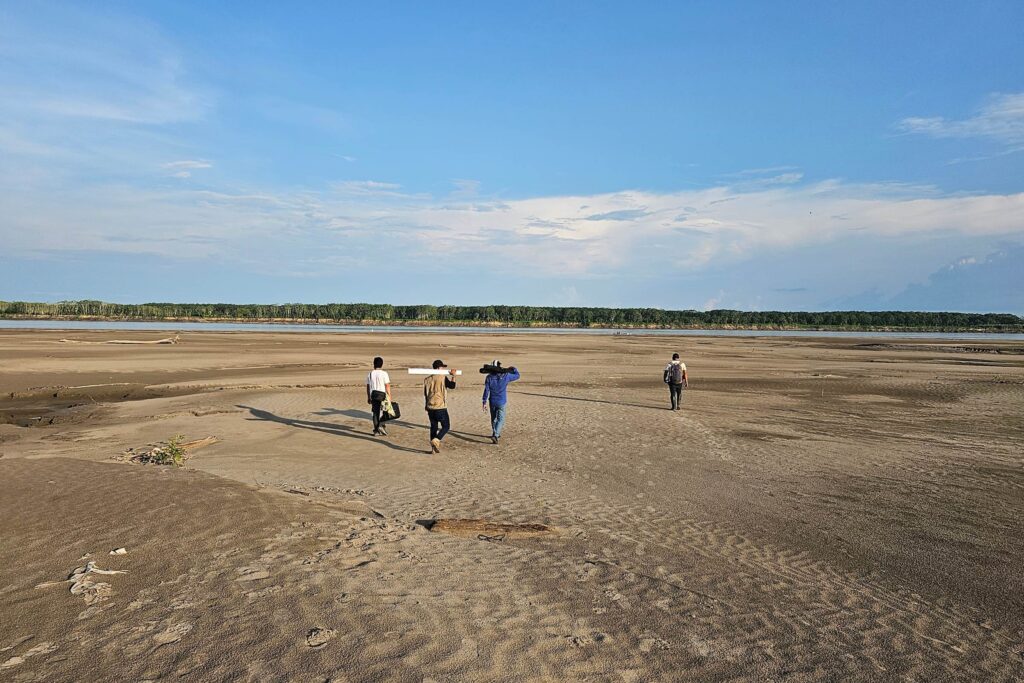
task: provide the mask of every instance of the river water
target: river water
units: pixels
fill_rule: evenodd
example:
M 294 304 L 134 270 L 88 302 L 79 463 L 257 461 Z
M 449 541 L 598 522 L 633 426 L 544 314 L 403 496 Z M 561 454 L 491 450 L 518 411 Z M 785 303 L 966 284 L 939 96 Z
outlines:
M 886 332 L 867 332 L 792 330 L 787 331 L 765 330 L 669 329 L 644 329 L 624 330 L 620 329 L 536 328 L 374 326 L 286 323 L 188 322 L 25 320 L 0 320 L 0 329 L 164 331 L 275 332 L 364 333 L 415 333 L 419 332 L 489 334 L 545 334 L 667 336 L 788 337 L 894 339 L 975 340 L 1000 341 L 1024 341 L 1024 333 Z

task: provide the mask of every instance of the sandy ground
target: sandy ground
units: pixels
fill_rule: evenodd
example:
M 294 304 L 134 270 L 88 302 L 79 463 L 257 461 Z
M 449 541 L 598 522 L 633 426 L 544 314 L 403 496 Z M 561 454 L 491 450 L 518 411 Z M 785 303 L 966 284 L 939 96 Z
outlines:
M 59 340 L 156 339 L 160 334 L 4 331 L 0 338 L 0 680 L 391 681 L 961 680 L 1012 681 L 1024 679 L 1024 343 L 946 344 L 857 340 L 399 334 L 184 333 L 176 346 L 71 344 Z M 468 370 L 450 401 L 454 429 L 439 455 L 430 455 L 419 381 L 400 370 L 436 359 Z M 501 446 L 490 445 L 477 366 L 496 357 L 524 372 L 510 392 L 510 417 Z M 363 384 L 369 360 L 384 355 L 404 414 L 385 439 L 372 437 Z M 122 452 L 177 435 L 220 441 L 193 453 L 182 470 L 117 462 Z M 681 352 L 693 376 L 681 413 L 671 413 L 660 371 L 673 350 Z M 452 534 L 430 521 L 466 518 L 492 523 Z M 544 524 L 552 532 L 519 534 L 494 524 Z

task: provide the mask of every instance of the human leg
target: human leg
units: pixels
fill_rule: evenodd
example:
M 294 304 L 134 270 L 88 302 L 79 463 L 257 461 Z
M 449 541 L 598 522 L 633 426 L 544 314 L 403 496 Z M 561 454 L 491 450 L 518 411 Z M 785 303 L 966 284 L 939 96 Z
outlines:
M 430 440 L 436 439 L 439 426 L 438 410 L 428 410 L 427 412 L 430 425 Z
M 492 406 L 492 423 L 493 433 L 496 438 L 500 438 L 502 429 L 506 418 L 507 410 L 507 404 L 503 405 L 497 406 Z
M 434 437 L 439 441 L 443 439 L 450 429 L 450 418 L 447 408 L 436 410 L 438 420 L 440 424 L 440 428 Z
M 371 406 L 373 429 L 375 435 L 380 431 L 382 408 L 382 401 L 386 395 L 384 392 L 374 391 L 371 394 Z

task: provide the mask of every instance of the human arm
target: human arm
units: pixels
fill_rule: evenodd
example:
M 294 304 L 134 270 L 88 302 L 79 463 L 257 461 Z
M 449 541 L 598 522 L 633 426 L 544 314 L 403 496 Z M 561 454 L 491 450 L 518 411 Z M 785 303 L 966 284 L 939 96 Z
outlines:
M 684 368 L 682 377 L 683 379 L 683 386 L 684 388 L 688 387 L 688 374 L 686 369 Z
M 371 393 L 371 386 L 369 378 L 367 380 L 366 386 L 367 402 L 368 404 L 372 404 Z
M 490 393 L 490 375 L 485 380 L 482 401 L 485 410 L 486 406 Z
M 386 382 L 385 387 L 385 392 L 388 398 L 390 399 L 391 395 L 391 384 Z
M 513 366 L 509 368 L 509 372 L 505 375 L 508 377 L 508 382 L 513 382 L 519 380 L 521 376 L 517 368 Z
M 449 376 L 445 377 L 445 387 L 448 389 L 452 389 L 456 388 L 456 383 L 453 378 L 455 377 L 457 372 L 455 368 L 451 368 L 449 371 Z

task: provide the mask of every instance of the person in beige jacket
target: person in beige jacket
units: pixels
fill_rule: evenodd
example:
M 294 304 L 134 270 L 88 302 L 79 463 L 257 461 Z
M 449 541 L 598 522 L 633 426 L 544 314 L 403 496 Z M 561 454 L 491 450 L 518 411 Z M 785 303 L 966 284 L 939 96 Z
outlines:
M 456 388 L 455 377 L 456 371 L 453 367 L 446 375 L 430 375 L 425 378 L 424 384 L 425 407 L 430 423 L 430 445 L 433 453 L 439 453 L 441 442 L 450 429 L 450 419 L 446 404 L 447 390 Z M 432 365 L 434 370 L 446 368 L 442 360 L 435 360 Z

